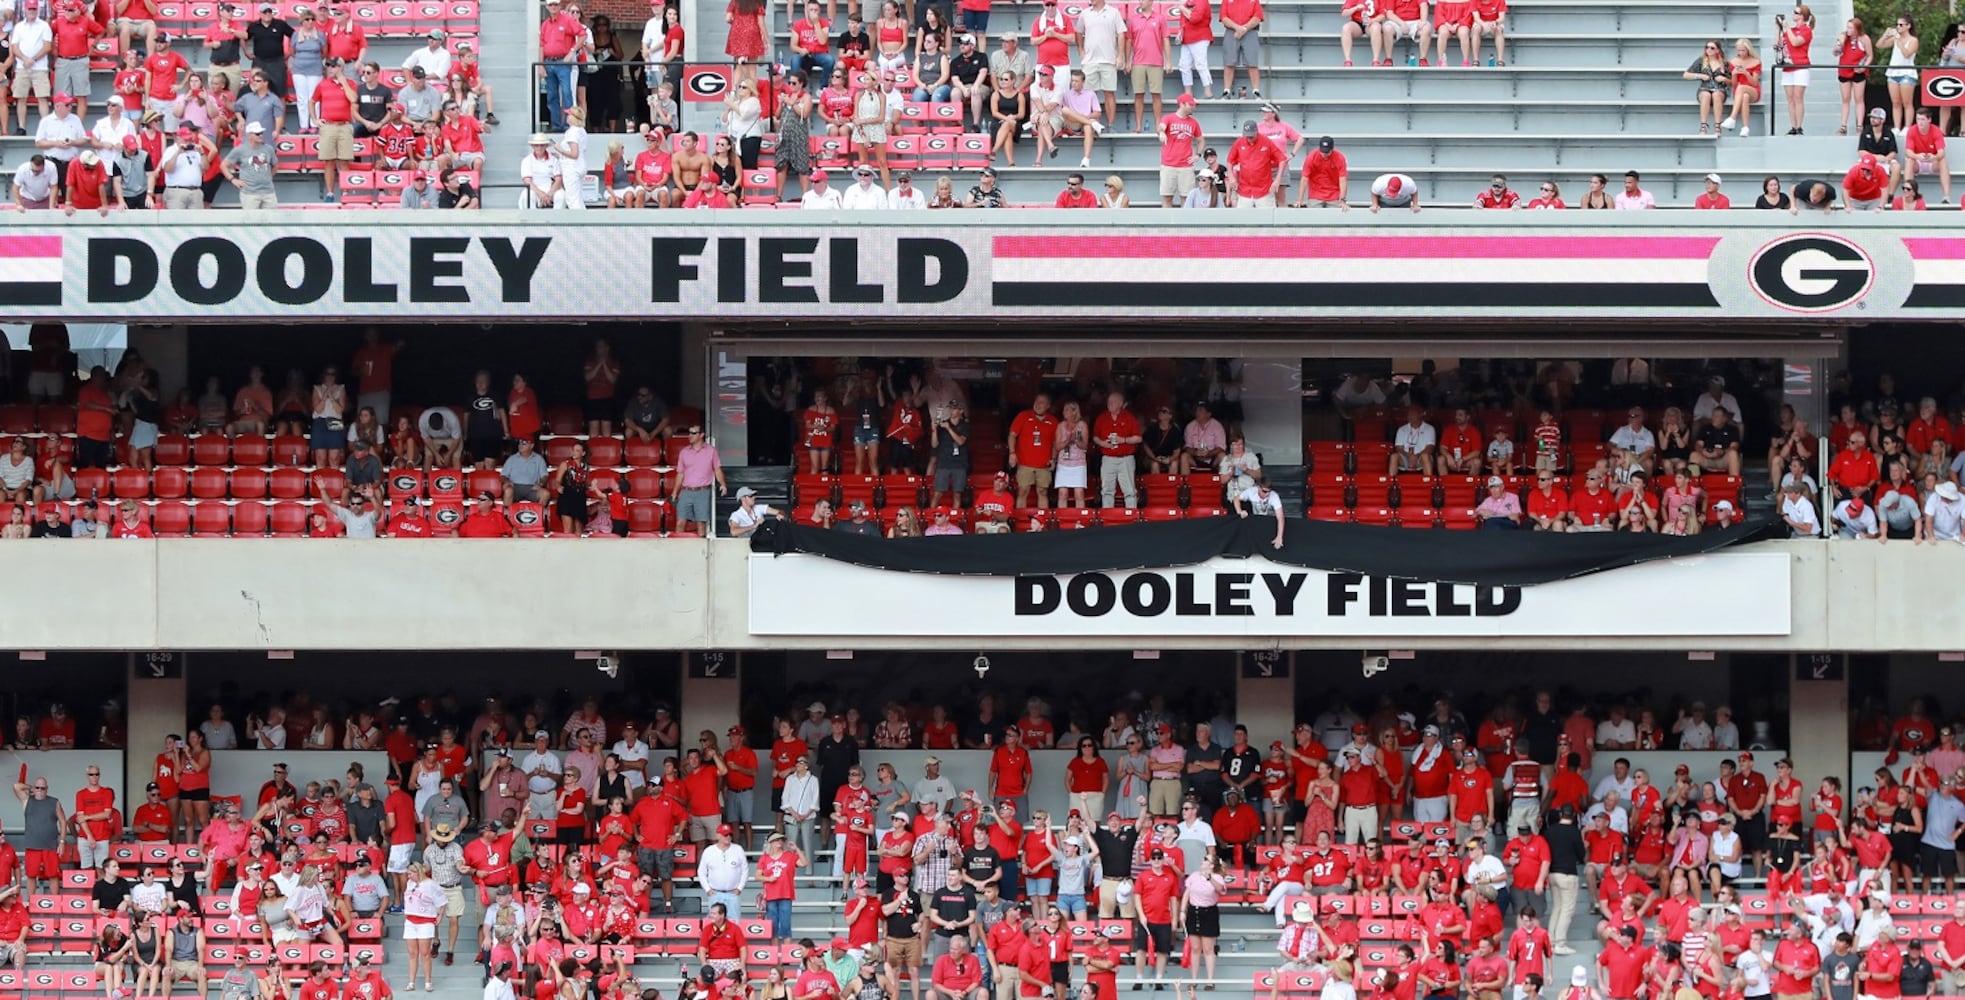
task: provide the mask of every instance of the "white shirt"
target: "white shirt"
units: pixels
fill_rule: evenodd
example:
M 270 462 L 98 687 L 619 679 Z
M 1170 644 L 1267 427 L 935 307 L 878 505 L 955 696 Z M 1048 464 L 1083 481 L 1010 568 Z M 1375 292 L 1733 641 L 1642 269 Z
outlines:
M 450 76 L 452 68 L 452 55 L 442 44 L 433 50 L 426 46 L 410 54 L 403 62 L 402 67 L 406 73 L 418 66 L 424 67 L 428 79 L 443 82 Z
M 516 1000 L 514 991 L 508 980 L 504 978 L 494 977 L 486 985 L 483 991 L 482 1000 Z
M 1593 799 L 1602 800 L 1612 791 L 1617 792 L 1621 801 L 1628 801 L 1635 784 L 1634 777 L 1628 775 L 1622 779 L 1618 779 L 1613 771 L 1598 782 L 1593 791 Z M 1598 737 L 1601 741 L 1601 729 Z M 1611 751 L 1599 751 L 1607 753 Z
M 1838 528 L 1838 536 L 1846 538 L 1856 538 L 1877 533 L 1878 528 L 1874 506 L 1866 505 L 1858 512 L 1852 512 L 1850 500 L 1845 500 L 1836 506 L 1832 514 L 1833 519 Z
M 588 131 L 581 127 L 569 125 L 563 134 L 558 147 L 563 148 L 570 145 L 576 147 L 576 152 L 572 155 L 561 154 L 561 170 L 564 186 L 576 194 L 581 190 L 587 170 L 586 154 L 589 143 Z
M 166 187 L 190 188 L 202 186 L 204 151 L 198 146 L 180 147 L 174 144 L 168 146 L 160 163 L 164 165 Z M 177 153 L 173 159 L 172 152 Z
M 1080 42 L 1081 64 L 1117 64 L 1118 37 L 1126 32 L 1125 16 L 1118 8 L 1108 3 L 1103 8 L 1088 6 L 1081 11 L 1078 23 Z
M 1272 489 L 1266 497 L 1262 495 L 1257 487 L 1252 486 L 1245 489 L 1240 493 L 1238 498 L 1241 502 L 1249 507 L 1252 513 L 1264 515 L 1269 515 L 1274 513 L 1280 503 L 1278 496 Z
M 47 71 L 52 50 L 53 33 L 51 24 L 45 19 L 37 18 L 31 21 L 24 19 L 16 22 L 10 34 L 10 44 L 16 59 L 24 59 L 27 52 L 39 50 L 41 55 L 32 61 L 27 68 L 34 71 Z M 22 68 L 16 64 L 16 71 Z
M 1784 519 L 1805 526 L 1805 530 L 1797 531 L 1797 535 L 1812 537 L 1820 533 L 1820 527 L 1814 504 L 1804 496 L 1783 498 L 1781 510 Z
M 819 788 L 816 775 L 809 771 L 801 777 L 795 770 L 791 775 L 787 775 L 781 798 L 781 811 L 787 814 L 798 814 L 814 816 L 819 808 Z
M 1680 732 L 1680 750 L 1712 750 L 1713 734 L 1710 725 L 1704 722 L 1688 721 Z
M 113 118 L 106 116 L 98 121 L 91 131 L 92 138 L 100 145 L 109 151 L 121 151 L 124 137 L 136 134 L 136 125 L 125 115 L 119 115 Z
M 0 485 L 11 491 L 20 489 L 29 483 L 33 477 L 35 465 L 33 458 L 25 455 L 18 463 L 13 462 L 11 454 L 0 458 Z
M 748 511 L 741 506 L 733 510 L 728 520 L 732 528 L 753 528 L 760 524 L 769 516 L 776 512 L 769 505 L 758 504 Z
M 1731 393 L 1722 392 L 1721 396 L 1716 400 L 1709 391 L 1700 395 L 1693 408 L 1694 422 L 1707 420 L 1715 407 L 1726 409 L 1736 424 L 1740 422 L 1743 416 L 1739 403 Z
M 1589 825 L 1593 826 L 1596 816 L 1607 813 L 1609 817 L 1609 827 L 1612 831 L 1622 834 L 1628 834 L 1628 817 L 1625 808 L 1621 804 L 1614 809 L 1606 810 L 1602 802 L 1592 806 L 1585 814 L 1585 819 Z
M 1764 960 L 1761 954 L 1751 949 L 1742 951 L 1736 960 L 1736 969 L 1741 975 L 1744 981 L 1744 995 L 1748 997 L 1762 997 L 1771 995 L 1771 985 L 1767 979 Z
M 889 192 L 887 207 L 891 209 L 926 209 L 926 203 L 925 196 L 920 189 L 910 184 L 904 189 L 898 186 Z
M 1627 423 L 1610 436 L 1610 443 L 1625 451 L 1632 452 L 1640 455 L 1656 449 L 1656 436 L 1647 427 L 1631 428 Z
M 956 797 L 954 786 L 945 775 L 931 779 L 924 777 L 916 781 L 912 788 L 912 797 L 917 804 L 931 802 L 937 803 L 942 812 L 947 810 Z
M 72 113 L 62 116 L 49 115 L 43 118 L 36 129 L 35 141 L 86 140 L 89 134 L 80 117 Z M 65 164 L 80 155 L 82 147 L 72 145 L 68 147 L 40 149 L 48 158 Z
M 1395 435 L 1395 445 L 1399 451 L 1415 455 L 1437 444 L 1437 432 L 1431 424 L 1423 422 L 1416 427 L 1408 423 L 1400 425 Z
M 1598 726 L 1596 739 L 1598 747 L 1605 747 L 1614 743 L 1636 743 L 1637 733 L 1634 722 L 1627 717 L 1621 724 L 1607 719 Z M 1628 796 L 1629 788 L 1628 781 L 1620 791 Z
M 1176 842 L 1191 841 L 1212 848 L 1217 843 L 1213 829 L 1209 823 L 1196 819 L 1177 824 Z
M 801 197 L 799 206 L 803 209 L 838 209 L 842 207 L 841 197 L 838 190 L 829 186 L 823 189 L 815 188 L 807 190 Z
M 748 868 L 745 852 L 740 846 L 733 843 L 726 848 L 711 844 L 702 851 L 698 865 L 698 881 L 706 892 L 743 893 L 747 882 Z
M 611 751 L 624 764 L 647 761 L 649 757 L 649 745 L 643 741 L 637 741 L 633 746 L 624 741 L 618 741 L 611 747 Z M 622 772 L 629 789 L 637 789 L 643 786 L 646 780 L 642 771 L 629 769 L 624 767 Z
M 1719 828 L 1711 836 L 1709 846 L 1709 856 L 1715 859 L 1722 855 L 1732 855 L 1741 845 L 1739 834 L 1726 832 L 1725 828 Z M 1714 861 L 1720 868 L 1722 874 L 1730 878 L 1737 878 L 1741 870 L 1741 862 L 1737 856 L 1733 861 Z
M 161 914 L 164 910 L 166 901 L 169 895 L 167 887 L 162 882 L 152 882 L 148 884 L 139 882 L 131 886 L 129 893 L 131 903 L 136 909 L 153 914 Z
M 885 209 L 888 205 L 888 193 L 876 183 L 856 183 L 847 186 L 840 198 L 842 208 L 848 210 Z
M 550 154 L 543 158 L 529 152 L 522 160 L 520 168 L 520 180 L 527 184 L 550 190 L 552 180 L 560 175 L 561 168 L 557 159 Z
M 1927 498 L 1923 515 L 1932 519 L 1931 533 L 1935 539 L 1954 540 L 1961 539 L 1961 522 L 1965 520 L 1965 497 L 1958 501 L 1948 501 L 1934 492 Z
M 1507 878 L 1507 870 L 1498 857 L 1485 852 L 1480 860 L 1467 865 L 1465 877 L 1469 885 L 1490 884 L 1499 884 Z
M 43 169 L 36 172 L 31 162 L 23 161 L 14 172 L 14 182 L 22 197 L 28 200 L 37 201 L 47 200 L 51 196 L 60 168 L 51 161 L 46 161 Z
M 1417 184 L 1410 176 L 1395 173 L 1381 175 L 1374 179 L 1371 190 L 1373 194 L 1379 197 L 1382 204 L 1396 207 L 1408 204 L 1417 193 Z M 1395 177 L 1400 183 L 1400 191 L 1396 196 L 1388 193 L 1390 183 Z
M 529 791 L 535 794 L 542 794 L 551 792 L 558 788 L 561 783 L 559 776 L 564 770 L 559 757 L 551 751 L 540 752 L 536 751 L 525 756 L 519 763 L 520 772 L 527 775 L 527 784 Z M 530 773 L 541 767 L 552 774 L 548 776 L 539 776 Z

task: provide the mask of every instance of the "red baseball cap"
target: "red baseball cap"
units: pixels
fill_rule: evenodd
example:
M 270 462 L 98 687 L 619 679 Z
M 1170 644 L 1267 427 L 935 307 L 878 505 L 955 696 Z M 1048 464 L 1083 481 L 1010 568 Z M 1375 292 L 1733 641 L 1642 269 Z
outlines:
M 727 836 L 733 834 L 733 827 L 729 824 L 720 824 L 716 830 L 717 834 Z

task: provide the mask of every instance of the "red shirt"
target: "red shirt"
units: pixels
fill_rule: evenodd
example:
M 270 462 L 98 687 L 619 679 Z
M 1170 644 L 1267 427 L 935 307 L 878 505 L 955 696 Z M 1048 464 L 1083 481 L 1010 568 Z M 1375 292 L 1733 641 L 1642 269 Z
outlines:
M 1360 764 L 1345 771 L 1338 778 L 1340 805 L 1346 807 L 1373 807 L 1377 804 L 1379 780 L 1376 772 Z
M 1018 466 L 1036 469 L 1050 468 L 1053 456 L 1058 424 L 1057 416 L 1049 411 L 1039 416 L 1034 410 L 1026 410 L 1015 418 L 1010 431 Z
M 316 117 L 319 122 L 340 124 L 352 122 L 352 105 L 354 86 L 344 78 L 340 80 L 324 79 L 316 87 L 311 97 L 313 101 L 318 102 L 321 111 Z
M 725 786 L 732 791 L 749 791 L 756 787 L 756 777 L 759 761 L 755 751 L 747 747 L 727 749 L 723 754 L 726 765 L 731 765 L 732 769 L 725 776 Z M 751 774 L 741 774 L 735 770 L 736 765 L 750 769 Z
M 711 920 L 705 922 L 701 935 L 699 945 L 711 960 L 725 960 L 741 958 L 745 940 L 743 933 L 735 922 L 726 920 L 721 924 Z
M 1324 854 L 1310 853 L 1305 860 L 1308 885 L 1315 886 L 1334 886 L 1342 884 L 1349 873 L 1350 864 L 1348 855 L 1334 851 Z
M 794 51 L 802 53 L 824 53 L 829 51 L 829 23 L 822 19 L 815 21 L 802 18 L 792 24 L 793 44 Z
M 1903 962 L 1903 954 L 1896 944 L 1877 942 L 1865 954 L 1862 969 L 1872 974 L 1861 991 L 1869 996 L 1887 1000 L 1901 996 L 1900 976 Z
M 377 973 L 371 971 L 359 976 L 351 976 L 347 981 L 342 994 L 343 1000 L 386 1000 L 394 995 L 385 980 Z
M 1452 772 L 1448 794 L 1451 799 L 1454 818 L 1459 822 L 1470 822 L 1475 815 L 1489 813 L 1493 780 L 1489 773 L 1479 768 L 1463 768 Z
M 1122 409 L 1116 416 L 1109 410 L 1101 413 L 1093 422 L 1093 435 L 1102 456 L 1123 458 L 1134 454 L 1138 447 L 1137 443 L 1124 443 L 1124 439 L 1142 436 L 1140 421 L 1130 411 Z M 1112 446 L 1106 443 L 1110 437 L 1117 437 L 1121 442 Z
M 1702 193 L 1696 198 L 1694 208 L 1699 209 L 1721 210 L 1730 208 L 1730 200 L 1724 193 Z
M 1516 207 L 1520 200 L 1518 194 L 1507 188 L 1497 194 L 1491 187 L 1482 191 L 1477 197 L 1475 207 L 1483 209 L 1508 209 Z
M 1551 486 L 1546 492 L 1539 488 L 1530 491 L 1527 501 L 1527 512 L 1531 517 L 1544 518 L 1559 518 L 1570 510 L 1567 495 Z
M 806 755 L 810 749 L 805 741 L 795 738 L 774 741 L 771 750 L 771 759 L 774 769 L 771 787 L 780 789 L 784 787 L 785 779 L 779 772 L 789 773 L 798 759 Z
M 457 530 L 457 538 L 496 538 L 511 537 L 514 529 L 506 518 L 495 511 L 485 511 L 475 510 L 465 516 Z
M 326 30 L 326 54 L 353 63 L 366 49 L 366 34 L 363 28 L 350 17 L 333 21 Z M 347 27 L 343 28 L 337 26 L 345 23 Z
M 1052 981 L 1051 962 L 1049 952 L 1042 948 L 1024 947 L 1017 961 L 1018 971 L 1023 974 L 1018 977 L 1020 985 L 1019 995 L 1027 997 L 1038 997 Z
M 1831 463 L 1829 478 L 1838 485 L 1848 488 L 1870 485 L 1879 479 L 1878 463 L 1874 453 L 1866 450 L 1844 449 Z
M 1810 991 L 1813 979 L 1820 966 L 1820 953 L 1807 939 L 1799 942 L 1784 940 L 1775 948 L 1774 961 L 1775 966 L 1789 966 L 1799 968 L 1804 975 L 1793 976 L 1781 971 L 1773 971 L 1772 982 L 1775 994 L 1804 994 Z
M 1074 756 L 1067 765 L 1067 780 L 1069 790 L 1074 793 L 1095 793 L 1101 791 L 1109 772 L 1109 766 L 1102 757 L 1096 757 L 1088 759 L 1081 756 Z
M 1914 154 L 1940 154 L 1945 152 L 1945 141 L 1942 131 L 1935 125 L 1914 125 L 1906 130 L 1905 145 L 1907 152 Z
M 149 539 L 154 537 L 154 532 L 148 524 L 140 520 L 133 525 L 120 517 L 111 523 L 109 531 L 110 537 L 116 539 Z
M 78 209 L 96 209 L 104 206 L 103 187 L 110 177 L 108 164 L 99 160 L 96 166 L 90 168 L 79 157 L 68 164 L 67 175 L 69 204 Z
M 1882 168 L 1880 162 L 1857 162 L 1846 172 L 1843 182 L 1843 189 L 1847 197 L 1854 201 L 1871 201 L 1880 199 L 1884 192 L 1884 185 L 1888 177 L 1888 172 Z M 1800 67 L 1808 65 L 1805 61 L 1795 64 Z
M 998 797 L 1013 797 L 1021 795 L 1027 790 L 1032 768 L 1029 754 L 1020 747 L 998 747 L 992 757 L 990 772 L 995 778 L 994 795 Z
M 1797 22 L 1789 24 L 1788 31 L 1783 32 L 1780 39 L 1780 44 L 1787 57 L 1787 61 L 1793 68 L 1807 68 L 1811 66 L 1809 50 L 1813 37 L 1813 30 L 1811 26 Z M 1790 42 L 1788 36 L 1791 31 L 1799 42 Z M 1781 990 L 1777 987 L 1776 992 L 1796 992 Z
M 933 985 L 960 995 L 965 994 L 981 983 L 981 960 L 972 953 L 966 953 L 958 959 L 954 954 L 944 954 L 935 963 L 931 979 Z
M 1214 37 L 1210 4 L 1205 0 L 1196 0 L 1188 5 L 1188 13 L 1181 26 L 1181 41 L 1183 45 L 1211 41 Z
M 576 19 L 563 12 L 557 16 L 544 19 L 539 28 L 540 47 L 542 58 L 557 61 L 562 60 L 571 50 L 576 40 L 584 37 L 584 29 Z
M 399 789 L 387 795 L 384 803 L 385 811 L 394 821 L 394 826 L 389 835 L 391 845 L 412 844 L 416 839 L 418 817 L 415 807 L 414 797 Z
M 774 855 L 767 852 L 758 859 L 758 877 L 763 886 L 763 897 L 768 901 L 795 899 L 795 880 L 797 872 L 797 855 L 789 851 Z
M 1235 171 L 1236 189 L 1238 196 L 1256 198 L 1266 196 L 1275 185 L 1277 171 L 1285 167 L 1288 159 L 1287 154 L 1270 139 L 1259 135 L 1254 137 L 1243 137 L 1236 140 L 1229 151 L 1228 162 Z
M 673 831 L 685 821 L 685 814 L 680 805 L 668 794 L 646 796 L 637 803 L 630 814 L 637 827 L 637 846 L 643 849 L 665 849 L 669 847 Z
M 341 990 L 333 979 L 318 980 L 310 977 L 299 986 L 295 993 L 297 1000 L 339 1000 Z
M 75 797 L 75 812 L 77 816 L 113 810 L 115 795 L 114 791 L 106 787 L 89 788 L 85 786 L 77 791 Z M 100 840 L 107 838 L 114 832 L 112 815 L 101 819 L 91 820 L 84 824 L 91 839 Z
M 1764 776 L 1756 772 L 1742 772 L 1736 774 L 1726 782 L 1728 804 L 1736 810 L 1750 812 L 1758 808 L 1766 798 L 1768 791 L 1768 784 Z
M 165 50 L 154 53 L 144 60 L 143 66 L 150 74 L 148 90 L 148 97 L 163 100 L 174 100 L 179 73 L 191 70 L 188 62 L 178 52 Z
M 689 814 L 693 817 L 721 815 L 721 805 L 718 793 L 719 777 L 716 767 L 704 765 L 684 776 L 682 782 L 685 789 Z
M 476 117 L 460 115 L 452 121 L 441 125 L 442 135 L 453 151 L 461 153 L 472 152 L 482 153 L 484 149 L 482 141 L 483 126 Z
M 71 20 L 66 15 L 53 19 L 51 23 L 54 40 L 54 55 L 59 58 L 82 58 L 90 55 L 93 39 L 103 33 L 103 27 L 85 15 Z
M 1313 201 L 1337 201 L 1341 197 L 1339 182 L 1348 176 L 1348 165 L 1343 153 L 1334 149 L 1327 155 L 1320 150 L 1313 150 L 1308 155 L 1302 169 L 1302 175 L 1307 183 L 1307 198 Z
M 1637 996 L 1643 980 L 1644 968 L 1650 957 L 1650 950 L 1641 946 L 1627 946 L 1619 941 L 1614 941 L 1605 946 L 1598 959 L 1598 965 L 1606 971 L 1605 981 L 1609 1000 L 1626 1000 Z M 1806 992 L 1806 990 L 1782 991 L 1777 988 L 1777 992 Z
M 145 802 L 136 808 L 132 825 L 161 825 L 168 829 L 173 821 L 169 806 L 162 803 L 153 803 Z M 160 842 L 168 839 L 168 833 L 152 832 L 142 832 L 137 835 L 138 841 Z
M 1599 489 L 1593 493 L 1587 489 L 1570 495 L 1569 501 L 1571 510 L 1584 525 L 1594 525 L 1606 523 L 1617 509 L 1615 497 L 1607 490 Z
M 1135 877 L 1135 896 L 1145 922 L 1149 924 L 1170 924 L 1172 920 L 1172 905 L 1180 886 L 1181 879 L 1172 869 L 1164 866 L 1157 872 L 1150 867 Z
M 658 187 L 665 184 L 670 172 L 672 161 L 670 154 L 656 149 L 649 149 L 638 154 L 634 162 L 634 173 L 637 182 L 645 186 Z
M 1507 957 L 1514 965 L 1512 983 L 1520 985 L 1530 973 L 1546 976 L 1546 960 L 1551 951 L 1551 941 L 1546 930 L 1538 927 L 1532 932 L 1520 927 L 1515 931 L 1508 944 Z
M 1167 114 L 1161 120 L 1160 125 L 1167 137 L 1161 152 L 1161 165 L 1180 168 L 1192 167 L 1196 144 L 1204 135 L 1201 125 L 1192 115 Z

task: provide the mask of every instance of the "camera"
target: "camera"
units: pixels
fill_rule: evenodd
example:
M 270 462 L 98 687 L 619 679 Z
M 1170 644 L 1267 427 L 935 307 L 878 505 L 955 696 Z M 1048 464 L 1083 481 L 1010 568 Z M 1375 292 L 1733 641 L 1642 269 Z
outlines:
M 613 654 L 602 654 L 596 658 L 596 668 L 611 679 L 618 678 L 620 664 L 618 656 Z
M 1389 669 L 1390 659 L 1386 654 L 1368 652 L 1363 653 L 1361 666 L 1362 676 L 1368 679 L 1376 676 Z

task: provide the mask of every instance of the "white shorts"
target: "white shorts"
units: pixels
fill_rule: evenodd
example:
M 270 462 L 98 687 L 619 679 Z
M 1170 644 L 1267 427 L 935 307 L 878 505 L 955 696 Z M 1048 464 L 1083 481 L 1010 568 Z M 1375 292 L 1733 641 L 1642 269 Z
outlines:
M 1413 817 L 1415 821 L 1423 823 L 1436 823 L 1445 821 L 1449 814 L 1449 799 L 1445 796 L 1434 798 L 1417 798 L 1413 800 Z
M 1937 174 L 1939 170 L 1938 163 L 1934 161 L 1923 161 L 1912 158 L 1907 161 L 1912 168 L 1911 172 L 1913 176 L 1925 174 Z
M 436 925 L 432 923 L 405 922 L 403 936 L 405 940 L 433 940 L 436 936 Z
M 1809 86 L 1810 71 L 1807 67 L 1798 69 L 1790 69 L 1781 71 L 1781 86 L 1786 87 L 1805 87 Z
M 1420 29 L 1426 25 L 1426 21 L 1420 20 L 1406 21 L 1387 16 L 1382 23 L 1382 28 L 1387 34 L 1388 40 L 1396 40 L 1402 38 L 1417 39 Z
M 385 866 L 387 872 L 393 874 L 402 874 L 406 873 L 414 852 L 414 843 L 409 843 L 391 845 Z

